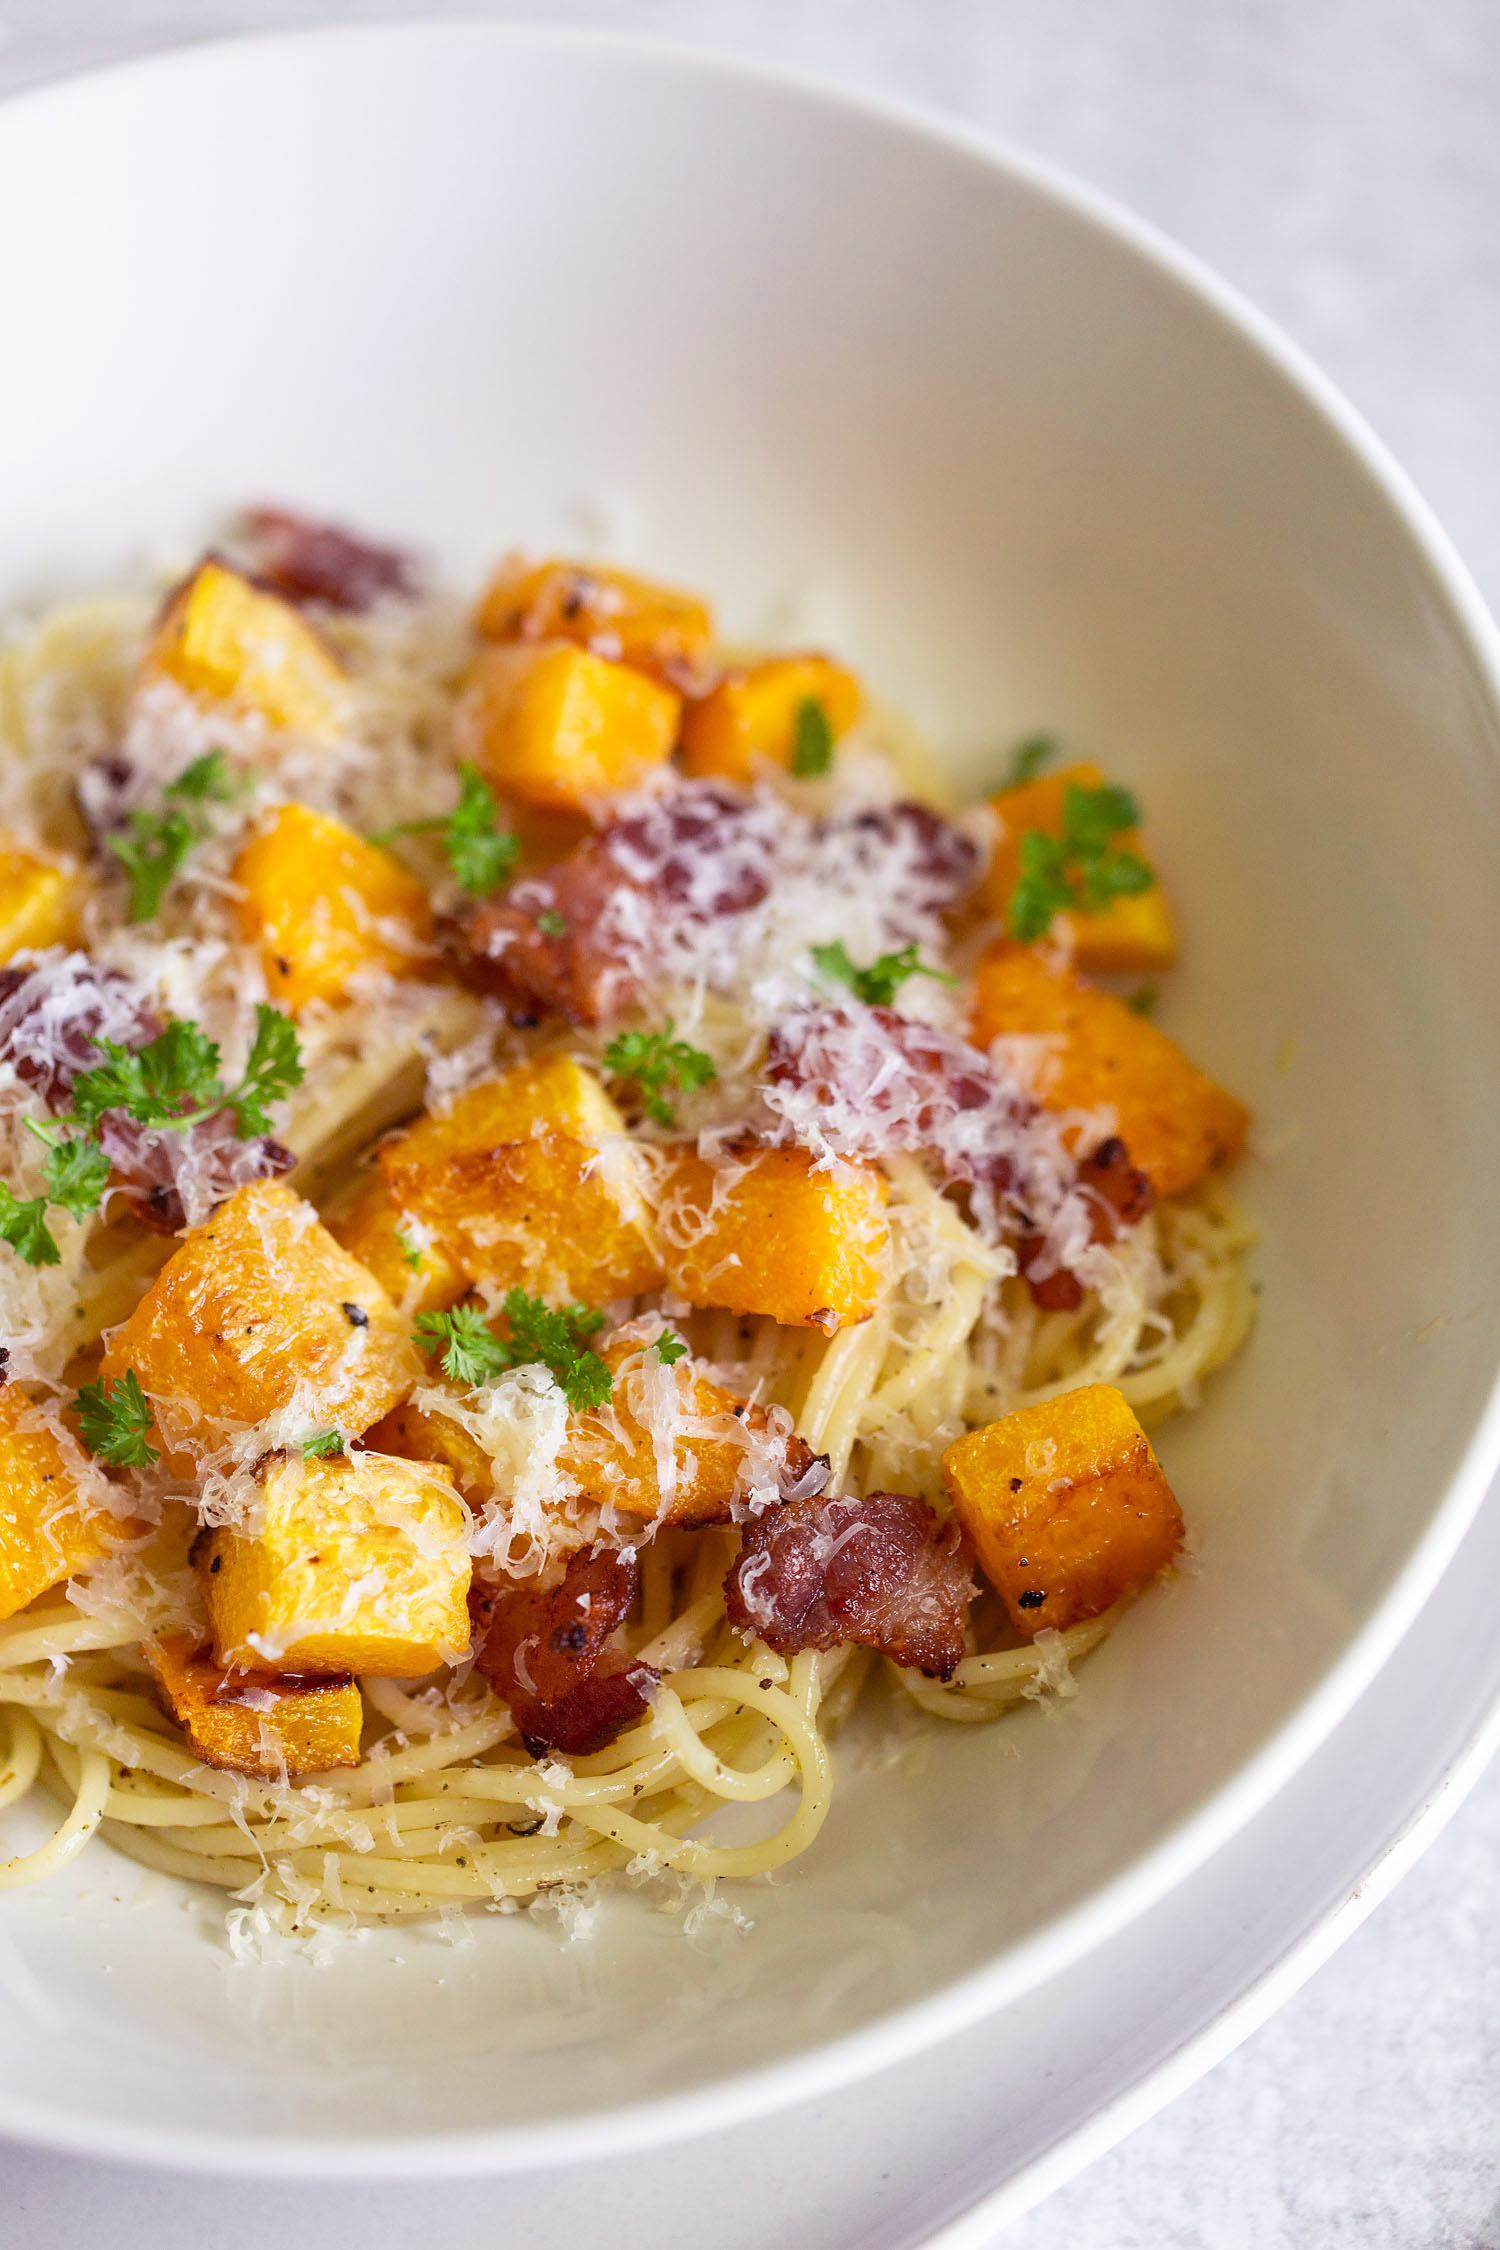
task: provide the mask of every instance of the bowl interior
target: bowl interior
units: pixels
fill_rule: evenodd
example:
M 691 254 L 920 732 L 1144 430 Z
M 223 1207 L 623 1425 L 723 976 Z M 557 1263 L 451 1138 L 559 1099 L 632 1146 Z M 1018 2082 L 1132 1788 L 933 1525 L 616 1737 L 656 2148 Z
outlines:
M 892 118 L 703 62 L 601 43 L 448 26 L 206 49 L 21 100 L 0 114 L 0 595 L 27 602 L 132 576 L 243 498 L 278 497 L 426 542 L 463 575 L 519 540 L 636 557 L 716 596 L 731 631 L 828 639 L 923 724 L 965 786 L 990 781 L 1008 742 L 1043 723 L 1142 789 L 1187 940 L 1165 1023 L 1256 1108 L 1261 1132 L 1243 1187 L 1262 1228 L 1263 1322 L 1250 1350 L 1162 1447 L 1195 1533 L 1197 1572 L 1140 1604 L 1067 1703 L 985 1728 L 850 1745 L 835 1813 L 811 1855 L 693 1935 L 627 1897 L 603 1902 L 577 1937 L 519 1915 L 338 1945 L 324 1962 L 234 1963 L 216 1909 L 95 1849 L 60 1886 L 6 1897 L 0 1921 L 0 2123 L 92 2145 L 307 2163 L 431 2161 L 517 2160 L 700 2119 L 799 2085 L 834 2040 L 849 2070 L 1033 1980 L 1161 1888 L 1295 1762 L 1391 1641 L 1482 1489 L 1500 1313 L 1489 1261 L 1500 1209 L 1488 1132 L 1500 1095 L 1493 901 L 1500 878 L 1500 765 L 1492 682 L 1440 566 L 1359 446 L 1266 348 L 1154 253 L 1029 174 Z M 672 2098 L 650 2123 L 608 2113 Z

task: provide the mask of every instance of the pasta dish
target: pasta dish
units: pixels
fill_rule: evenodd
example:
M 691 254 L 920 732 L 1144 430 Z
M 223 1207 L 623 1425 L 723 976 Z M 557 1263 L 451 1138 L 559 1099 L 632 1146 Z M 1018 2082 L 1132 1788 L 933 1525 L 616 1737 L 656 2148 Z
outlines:
M 0 1805 L 54 1803 L 46 1828 L 22 1815 L 0 1886 L 50 1876 L 97 1835 L 145 1866 L 225 1891 L 239 1936 L 516 1904 L 616 1875 L 701 1888 L 778 1869 L 812 1844 L 835 1796 L 834 1738 L 862 1696 L 967 1725 L 1054 1691 L 1182 1552 L 1185 1523 L 1147 1434 L 1238 1347 L 1251 1321 L 1247 1227 L 1223 1185 L 1250 1120 L 1151 1020 L 1177 935 L 1131 792 L 1042 736 L 1010 753 L 986 801 L 955 810 L 906 729 L 830 654 L 726 648 L 701 600 L 611 566 L 510 556 L 473 606 L 425 582 L 412 556 L 266 507 L 247 514 L 164 595 L 91 598 L 14 629 L 0 652 Z

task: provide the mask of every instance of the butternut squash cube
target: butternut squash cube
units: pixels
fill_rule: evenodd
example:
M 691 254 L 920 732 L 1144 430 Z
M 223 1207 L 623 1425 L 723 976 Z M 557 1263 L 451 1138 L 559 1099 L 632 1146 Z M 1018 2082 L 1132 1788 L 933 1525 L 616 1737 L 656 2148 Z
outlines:
M 1158 973 L 1171 967 L 1176 956 L 1175 930 L 1159 878 L 1152 888 L 1133 895 L 1117 896 L 1096 912 L 1070 912 L 1053 925 L 1069 945 L 1074 965 L 1091 973 Z M 1020 874 L 1021 838 L 1034 829 L 1054 838 L 1063 836 L 1067 789 L 1098 790 L 1104 782 L 1098 766 L 1083 761 L 998 794 L 991 801 L 1004 826 L 986 877 L 985 903 L 996 916 L 1005 917 Z M 1114 837 L 1116 847 L 1146 858 L 1138 831 L 1130 830 Z
M 1251 1118 L 1244 1105 L 1201 1072 L 1163 1032 L 1113 996 L 1087 986 L 1067 968 L 1027 947 L 1001 942 L 978 963 L 971 1039 L 985 1049 L 998 1037 L 1043 1040 L 1032 1086 L 1042 1105 L 1055 1110 L 1112 1111 L 1133 1164 L 1147 1173 L 1159 1198 L 1185 1191 L 1211 1169 L 1232 1163 L 1242 1152 Z
M 29 851 L 13 838 L 0 834 L 0 963 L 9 962 L 22 948 L 37 949 L 76 942 L 88 887 L 76 867 L 51 861 Z
M 13 1616 L 50 1588 L 73 1577 L 141 1528 L 110 1509 L 112 1487 L 52 1410 L 34 1403 L 16 1383 L 0 1383 L 0 1619 Z
M 163 1705 L 184 1731 L 195 1757 L 214 1768 L 275 1780 L 359 1765 L 363 1707 L 358 1687 L 350 1679 L 286 1680 L 266 1670 L 224 1670 L 213 1661 L 211 1650 L 190 1633 L 175 1633 L 144 1643 L 141 1650 L 156 1679 Z
M 785 1326 L 817 1326 L 829 1333 L 869 1317 L 887 1288 L 889 1235 L 883 1207 L 889 1194 L 883 1176 L 870 1166 L 850 1162 L 819 1169 L 808 1152 L 798 1149 L 745 1149 L 720 1169 L 707 1163 L 692 1146 L 667 1151 L 659 1182 L 658 1220 L 668 1285 L 691 1304 L 769 1316 Z
M 709 607 L 694 597 L 615 568 L 550 559 L 536 564 L 514 554 L 504 561 L 481 600 L 473 623 L 480 637 L 498 642 L 568 640 L 603 658 L 623 662 L 671 685 L 698 671 L 712 642 L 713 622 Z
M 441 1410 L 420 1408 L 409 1399 L 386 1416 L 367 1437 L 372 1450 L 406 1459 L 439 1464 L 451 1473 L 457 1490 L 472 1509 L 479 1510 L 496 1495 L 496 1481 L 492 1456 L 467 1427 Z
M 847 732 L 860 715 L 863 699 L 858 677 L 819 654 L 774 659 L 728 672 L 707 695 L 688 706 L 682 726 L 681 763 L 688 774 L 718 776 L 742 783 L 750 781 L 761 762 L 792 768 L 796 752 L 799 710 L 808 700 L 819 704 L 835 740 Z
M 626 665 L 607 661 L 566 640 L 486 646 L 477 658 L 456 718 L 457 739 L 501 794 L 560 811 L 585 811 L 590 800 L 633 788 L 669 758 L 677 738 L 682 699 L 675 690 Z
M 460 1658 L 468 1646 L 469 1518 L 446 1469 L 361 1451 L 328 1460 L 272 1455 L 263 1471 L 260 1527 L 252 1533 L 217 1528 L 194 1550 L 219 1664 L 287 1674 L 324 1673 L 416 1678 Z
M 340 1001 L 360 971 L 381 970 L 397 976 L 419 975 L 431 967 L 432 912 L 426 891 L 392 856 L 338 822 L 297 803 L 288 803 L 241 849 L 232 872 L 244 895 L 235 904 L 240 928 L 247 941 L 259 946 L 270 997 L 296 1012 L 314 1000 Z
M 1090 1385 L 1009 1415 L 952 1443 L 943 1454 L 942 1469 L 953 1507 L 1018 1629 L 1031 1635 L 1045 1628 L 1062 1629 L 1100 1614 L 1172 1562 L 1182 1542 L 1182 1514 L 1144 1433 L 1121 1393 L 1110 1385 Z
M 142 661 L 144 678 L 169 676 L 198 700 L 234 705 L 261 714 L 270 724 L 319 740 L 334 739 L 343 721 L 347 694 L 345 675 L 330 649 L 291 605 L 260 588 L 217 558 L 209 557 L 171 599 Z
M 447 1309 L 464 1293 L 464 1277 L 423 1222 L 400 1210 L 392 1200 L 381 1174 L 372 1172 L 342 1212 L 326 1221 L 332 1237 L 378 1281 L 389 1297 L 409 1317 L 426 1310 Z
M 467 1280 L 502 1288 L 518 1284 L 555 1302 L 577 1299 L 598 1305 L 660 1285 L 661 1269 L 643 1188 L 643 1158 L 625 1134 L 623 1118 L 598 1081 L 571 1058 L 558 1056 L 520 1065 L 499 1079 L 472 1089 L 444 1113 L 426 1117 L 380 1150 L 380 1168 L 394 1204 L 419 1218 Z
M 198 1449 L 219 1446 L 232 1434 L 292 1409 L 301 1435 L 335 1426 L 353 1436 L 371 1427 L 411 1388 L 421 1373 L 421 1363 L 397 1311 L 375 1278 L 337 1243 L 310 1206 L 284 1185 L 263 1180 L 241 1188 L 207 1220 L 189 1232 L 105 1350 L 100 1375 L 112 1382 L 132 1368 L 154 1404 L 163 1452 L 178 1474 L 192 1474 Z
M 645 1520 L 689 1526 L 730 1521 L 732 1501 L 746 1490 L 753 1443 L 765 1454 L 772 1450 L 765 1409 L 711 1380 L 690 1357 L 665 1365 L 652 1347 L 628 1336 L 613 1341 L 602 1354 L 616 1380 L 607 1406 L 573 1414 L 557 1466 L 576 1481 L 586 1502 Z M 774 1447 L 781 1461 L 793 1461 L 793 1475 L 810 1466 L 813 1456 L 800 1439 L 792 1437 Z

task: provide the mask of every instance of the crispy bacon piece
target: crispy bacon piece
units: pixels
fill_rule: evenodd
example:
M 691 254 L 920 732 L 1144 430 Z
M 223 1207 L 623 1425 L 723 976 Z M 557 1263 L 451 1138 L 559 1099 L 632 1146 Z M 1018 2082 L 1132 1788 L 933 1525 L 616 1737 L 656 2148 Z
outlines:
M 724 1582 L 730 1623 L 782 1654 L 857 1642 L 877 1648 L 904 1667 L 915 1667 L 934 1677 L 949 1678 L 964 1652 L 964 1622 L 975 1591 L 968 1549 L 957 1524 L 940 1522 L 923 1499 L 877 1491 L 861 1499 L 814 1499 L 789 1502 L 746 1525 L 742 1552 Z
M 1124 1141 L 1111 1135 L 1079 1162 L 1077 1185 L 1090 1196 L 1093 1212 L 1089 1240 L 1097 1245 L 1115 1242 L 1121 1229 L 1139 1223 L 1152 1209 L 1156 1197 L 1149 1177 L 1132 1164 Z M 1063 1267 L 1041 1279 L 1034 1279 L 1029 1270 L 1041 1251 L 1044 1237 L 1028 1232 L 1017 1244 L 1018 1262 L 1036 1303 L 1043 1311 L 1075 1311 L 1083 1301 L 1084 1289 L 1075 1272 Z
M 635 1590 L 637 1567 L 634 1552 L 588 1547 L 571 1558 L 561 1584 L 549 1590 L 524 1581 L 472 1588 L 470 1602 L 477 1666 L 511 1709 L 527 1750 L 536 1757 L 552 1749 L 583 1756 L 601 1748 L 645 1714 L 648 1690 L 660 1675 L 605 1644 L 627 1614 Z
M 765 898 L 773 873 L 770 844 L 750 800 L 713 784 L 687 783 L 610 825 L 552 868 L 515 884 L 504 900 L 475 908 L 458 927 L 457 958 L 466 981 L 506 1002 L 514 1021 L 525 1024 L 556 1014 L 577 1025 L 592 1025 L 630 1006 L 640 991 L 631 963 L 649 943 L 653 920 L 666 912 L 689 922 L 744 913 Z
M 252 546 L 255 577 L 268 589 L 299 605 L 310 602 L 348 611 L 364 611 L 385 595 L 412 595 L 418 584 L 412 556 L 398 549 L 373 543 L 333 525 L 311 521 L 283 509 L 259 507 L 246 511 L 242 521 Z
M 902 799 L 883 805 L 867 807 L 831 821 L 828 828 L 847 837 L 856 861 L 883 872 L 888 868 L 892 844 L 902 846 L 907 862 L 907 887 L 921 895 L 922 902 L 929 910 L 951 905 L 974 887 L 981 869 L 980 847 L 960 828 L 916 800 Z
M 101 1039 L 135 1052 L 163 1031 L 164 1021 L 125 976 L 76 957 L 54 965 L 0 970 L 0 1064 L 8 1063 L 54 1114 L 66 1110 L 76 1077 L 104 1061 Z M 143 1126 L 121 1113 L 106 1113 L 98 1137 L 112 1164 L 111 1186 L 120 1192 L 137 1218 L 153 1232 L 175 1233 L 187 1222 L 188 1212 L 177 1182 L 184 1169 L 195 1174 L 195 1217 L 248 1182 L 285 1173 L 296 1163 L 293 1154 L 268 1136 L 244 1141 L 235 1134 L 232 1115 L 227 1110 L 181 1131 Z
M 962 1120 L 993 1108 L 1004 1097 L 985 1058 L 961 1039 L 907 1018 L 891 1007 L 873 1006 L 859 1013 L 836 1007 L 802 1009 L 782 1018 L 770 1035 L 763 1077 L 769 1085 L 810 1090 L 843 1154 L 881 1154 L 892 1148 L 933 1147 L 953 1176 L 997 1178 L 996 1160 L 963 1127 Z M 1026 1102 L 1025 1113 L 1034 1115 L 1036 1104 Z

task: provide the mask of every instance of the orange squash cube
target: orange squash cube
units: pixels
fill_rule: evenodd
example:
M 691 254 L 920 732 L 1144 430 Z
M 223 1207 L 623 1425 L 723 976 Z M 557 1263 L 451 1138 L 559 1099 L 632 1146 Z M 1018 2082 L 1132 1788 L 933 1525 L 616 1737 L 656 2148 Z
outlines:
M 207 1533 L 194 1551 L 219 1665 L 277 1672 L 418 1677 L 459 1659 L 468 1647 L 469 1518 L 447 1470 L 363 1450 L 327 1460 L 275 1454 L 262 1467 L 260 1523 L 253 1533 L 220 1528 Z
M 484 593 L 475 616 L 475 630 L 482 638 L 498 642 L 568 640 L 602 658 L 622 662 L 675 686 L 698 672 L 712 642 L 713 622 L 709 607 L 694 597 L 616 568 L 551 559 L 536 563 L 515 555 L 507 558 Z
M 47 1590 L 79 1573 L 141 1528 L 111 1509 L 112 1488 L 52 1409 L 35 1404 L 16 1383 L 0 1383 L 0 1619 L 15 1615 Z
M 1018 1629 L 1031 1635 L 1045 1628 L 1063 1629 L 1098 1615 L 1171 1563 L 1184 1537 L 1181 1512 L 1144 1432 L 1121 1393 L 1110 1385 L 1090 1385 L 1018 1411 L 955 1441 L 943 1454 L 942 1472 L 956 1513 Z
M 335 1240 L 372 1275 L 405 1315 L 449 1307 L 464 1293 L 465 1278 L 423 1223 L 397 1208 L 379 1172 L 370 1173 L 343 1211 L 325 1221 Z
M 20 951 L 77 942 L 88 886 L 75 866 L 40 857 L 9 836 L 0 834 L 0 964 L 8 962 Z
M 451 1473 L 457 1491 L 476 1512 L 496 1495 L 495 1465 L 488 1451 L 462 1422 L 434 1407 L 421 1408 L 409 1399 L 386 1416 L 367 1436 L 367 1442 L 374 1451 L 408 1460 L 438 1464 Z
M 835 741 L 849 730 L 860 715 L 864 697 L 856 675 L 819 654 L 808 654 L 774 659 L 728 672 L 707 695 L 689 705 L 682 724 L 681 762 L 686 773 L 748 783 L 761 762 L 792 769 L 796 750 L 799 710 L 809 701 L 819 704 Z
M 1095 912 L 1069 912 L 1054 924 L 1079 970 L 1092 973 L 1156 973 L 1171 968 L 1176 956 L 1175 930 L 1159 878 L 1150 890 L 1117 897 Z M 1070 787 L 1093 791 L 1104 785 L 1099 767 L 1084 761 L 995 795 L 991 802 L 1004 825 L 985 880 L 984 899 L 991 912 L 1004 918 L 1020 875 L 1021 839 L 1030 830 L 1056 838 L 1063 835 L 1066 797 Z M 1130 830 L 1115 837 L 1116 847 L 1146 858 L 1138 831 Z
M 346 677 L 331 650 L 291 605 L 260 588 L 215 557 L 206 559 L 169 601 L 143 658 L 142 679 L 170 677 L 197 700 L 240 707 L 263 716 L 271 725 L 319 740 L 331 740 L 341 730 L 347 699 Z
M 666 1151 L 658 1185 L 658 1222 L 668 1286 L 693 1305 L 768 1316 L 786 1326 L 817 1326 L 829 1333 L 867 1318 L 885 1294 L 888 1283 L 887 1185 L 876 1169 L 852 1162 L 820 1169 L 806 1150 L 745 1148 L 720 1168 L 711 1165 L 690 1146 Z
M 288 803 L 241 849 L 232 872 L 243 893 L 235 912 L 246 940 L 259 946 L 271 998 L 295 1012 L 315 1000 L 336 1001 L 345 997 L 357 973 L 373 969 L 410 977 L 431 969 L 433 918 L 426 891 L 394 857 L 341 824 L 300 804 Z
M 1033 1091 L 1044 1106 L 1056 1110 L 1112 1111 L 1133 1164 L 1147 1173 L 1159 1198 L 1186 1191 L 1211 1169 L 1233 1163 L 1243 1150 L 1251 1118 L 1244 1105 L 1201 1072 L 1163 1032 L 1113 996 L 1087 986 L 1067 968 L 1024 946 L 1000 943 L 978 963 L 971 1039 L 982 1048 L 1001 1037 L 1045 1041 L 1033 1077 Z
M 456 740 L 503 795 L 561 811 L 585 811 L 590 801 L 633 788 L 670 757 L 677 738 L 682 699 L 675 690 L 626 665 L 610 662 L 571 642 L 551 641 L 486 646 L 477 657 L 456 718 Z
M 226 1670 L 215 1663 L 210 1648 L 191 1633 L 173 1633 L 142 1644 L 142 1652 L 155 1677 L 164 1707 L 182 1728 L 197 1759 L 216 1768 L 277 1781 L 359 1764 L 363 1709 L 361 1693 L 350 1679 L 286 1680 L 266 1670 Z
M 112 1383 L 132 1368 L 154 1404 L 162 1449 L 174 1471 L 193 1474 L 199 1449 L 215 1448 L 233 1434 L 296 1405 L 299 1437 L 333 1426 L 355 1436 L 377 1422 L 419 1380 L 422 1365 L 396 1309 L 375 1278 L 337 1243 L 310 1206 L 285 1185 L 263 1181 L 245 1186 L 185 1238 L 105 1349 L 100 1376 Z
M 519 1285 L 554 1302 L 578 1299 L 598 1305 L 660 1285 L 661 1271 L 643 1188 L 643 1158 L 625 1134 L 623 1117 L 593 1075 L 566 1056 L 521 1065 L 460 1097 L 449 1110 L 424 1118 L 379 1151 L 380 1168 L 394 1205 L 417 1216 L 467 1280 L 502 1288 Z

